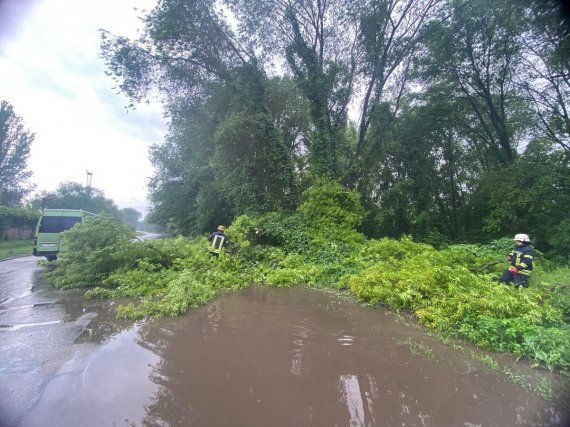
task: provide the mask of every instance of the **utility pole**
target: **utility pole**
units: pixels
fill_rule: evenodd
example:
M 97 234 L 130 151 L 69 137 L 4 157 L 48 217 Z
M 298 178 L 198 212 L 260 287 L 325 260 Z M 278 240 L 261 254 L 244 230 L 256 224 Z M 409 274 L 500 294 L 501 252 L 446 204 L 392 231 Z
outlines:
M 86 175 L 87 173 L 86 180 L 86 187 L 91 187 L 92 177 L 93 173 L 87 170 L 86 171 Z

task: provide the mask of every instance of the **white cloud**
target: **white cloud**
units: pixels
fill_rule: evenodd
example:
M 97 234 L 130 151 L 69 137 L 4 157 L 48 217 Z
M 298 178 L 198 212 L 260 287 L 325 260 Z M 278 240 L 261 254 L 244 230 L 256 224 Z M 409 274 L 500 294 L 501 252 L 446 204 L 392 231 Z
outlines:
M 86 182 L 86 169 L 93 172 L 92 185 L 104 191 L 106 197 L 113 199 L 121 207 L 133 207 L 141 211 L 144 206 L 147 192 L 146 184 L 153 171 L 147 156 L 149 146 L 162 140 L 166 128 L 158 105 L 142 105 L 133 111 L 125 111 L 127 100 L 113 89 L 114 83 L 104 72 L 103 60 L 99 58 L 99 29 L 103 28 L 115 34 L 134 37 L 142 26 L 139 17 L 142 13 L 133 7 L 151 9 L 157 0 L 99 0 L 95 2 L 71 2 L 67 0 L 39 0 L 35 1 L 3 0 L 0 4 L 0 47 L 0 98 L 10 102 L 29 130 L 36 134 L 28 165 L 34 174 L 32 181 L 36 183 L 39 190 L 53 191 L 62 181 Z

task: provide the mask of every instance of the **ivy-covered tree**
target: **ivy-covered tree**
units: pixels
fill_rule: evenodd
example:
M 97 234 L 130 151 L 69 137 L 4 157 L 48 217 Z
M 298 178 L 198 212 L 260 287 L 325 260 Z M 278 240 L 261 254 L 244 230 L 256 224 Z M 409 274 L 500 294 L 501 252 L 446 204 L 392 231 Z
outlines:
M 151 183 L 152 199 L 155 204 L 153 220 L 169 223 L 179 232 L 202 231 L 223 220 L 229 221 L 229 216 L 249 211 L 262 211 L 294 207 L 296 193 L 290 151 L 267 107 L 265 92 L 267 79 L 263 70 L 259 69 L 255 56 L 238 42 L 223 18 L 215 8 L 215 2 L 189 2 L 171 0 L 160 3 L 145 19 L 146 29 L 144 36 L 136 42 L 104 34 L 103 49 L 110 71 L 120 82 L 120 86 L 135 102 L 153 90 L 161 93 L 171 118 L 171 130 L 165 145 L 153 147 L 153 159 L 158 173 Z
M 342 136 L 347 124 L 348 106 L 352 96 L 356 67 L 356 51 L 354 47 L 356 39 L 352 10 L 358 2 L 342 0 L 323 1 L 317 0 L 306 0 L 291 2 L 273 1 L 225 0 L 240 22 L 240 34 L 251 48 L 261 52 L 261 60 L 268 63 L 274 61 L 286 67 L 307 100 L 313 129 L 308 140 L 308 151 L 310 168 L 315 174 L 336 177 L 341 175 L 340 159 Z
M 24 197 L 32 191 L 34 187 L 28 182 L 33 173 L 28 170 L 28 162 L 31 144 L 32 144 L 36 135 L 25 129 L 22 118 L 16 114 L 12 105 L 6 101 L 2 100 L 0 102 L 0 205 L 12 207 L 20 205 Z

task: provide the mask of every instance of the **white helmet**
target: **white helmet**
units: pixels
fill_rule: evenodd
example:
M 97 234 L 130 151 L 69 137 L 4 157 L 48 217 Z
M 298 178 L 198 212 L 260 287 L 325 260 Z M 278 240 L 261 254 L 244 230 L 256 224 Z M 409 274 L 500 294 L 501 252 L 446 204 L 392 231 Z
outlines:
M 513 240 L 516 241 L 529 242 L 531 241 L 528 235 L 526 234 L 516 234 Z

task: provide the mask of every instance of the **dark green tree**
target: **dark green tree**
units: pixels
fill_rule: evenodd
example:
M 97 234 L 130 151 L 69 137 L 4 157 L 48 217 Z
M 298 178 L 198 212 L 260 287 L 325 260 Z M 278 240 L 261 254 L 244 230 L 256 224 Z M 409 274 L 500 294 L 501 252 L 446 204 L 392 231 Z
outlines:
M 542 134 L 552 143 L 566 151 L 570 150 L 570 20 L 561 9 L 561 2 L 529 1 L 528 14 L 528 28 L 523 38 L 524 46 L 524 65 L 520 74 L 520 84 L 526 91 L 533 105 L 536 116 L 536 134 L 539 139 Z
M 521 63 L 521 46 L 520 33 L 524 28 L 524 9 L 519 2 L 508 0 L 495 1 L 485 0 L 452 0 L 440 20 L 433 22 L 428 26 L 426 40 L 430 53 L 425 57 L 424 82 L 438 91 L 438 97 L 446 99 L 467 113 L 464 122 L 467 136 L 474 149 L 483 153 L 486 164 L 513 162 L 516 156 L 517 149 L 526 130 L 524 126 L 527 118 L 524 103 L 515 81 L 516 72 Z
M 122 220 L 122 215 L 112 200 L 105 198 L 104 191 L 88 186 L 84 186 L 78 183 L 72 182 L 64 182 L 53 192 L 43 192 L 35 196 L 30 203 L 33 209 L 40 209 L 44 208 L 55 209 L 80 209 L 97 214 L 105 214 L 112 217 L 117 220 Z
M 170 224 L 173 231 L 185 233 L 203 231 L 220 222 L 229 222 L 232 216 L 248 211 L 263 211 L 294 207 L 295 193 L 291 154 L 284 138 L 279 134 L 276 122 L 267 108 L 265 92 L 267 79 L 253 55 L 239 43 L 212 2 L 188 2 L 171 0 L 160 3 L 145 19 L 146 27 L 145 35 L 136 42 L 103 34 L 103 50 L 110 72 L 119 80 L 121 89 L 136 102 L 153 90 L 159 92 L 165 101 L 171 122 L 170 131 L 165 144 L 153 146 L 152 156 L 157 172 L 151 183 L 151 196 L 154 206 L 151 216 L 156 223 Z
M 139 223 L 139 221 L 142 215 L 140 212 L 133 208 L 124 208 L 120 210 L 120 212 L 122 216 L 122 221 L 131 227 L 132 230 L 136 230 Z
M 308 153 L 311 170 L 317 175 L 340 176 L 342 172 L 339 157 L 342 150 L 342 136 L 347 124 L 348 105 L 352 95 L 356 66 L 354 19 L 351 12 L 357 2 L 342 0 L 323 1 L 317 0 L 304 0 L 295 2 L 234 0 L 226 0 L 225 3 L 229 5 L 240 21 L 240 33 L 251 48 L 261 51 L 261 60 L 280 63 L 284 62 L 308 102 L 313 131 L 308 140 Z
M 291 157 L 298 176 L 302 179 L 306 177 L 308 170 L 307 163 L 307 154 L 309 150 L 309 140 L 311 132 L 311 122 L 310 118 L 309 105 L 307 101 L 293 79 L 288 77 L 274 77 L 267 82 L 267 86 L 265 92 L 265 102 L 270 116 Z
M 28 182 L 33 173 L 27 170 L 31 144 L 34 142 L 35 135 L 25 129 L 22 119 L 15 113 L 12 105 L 6 101 L 0 100 L 0 205 L 12 207 L 20 205 L 24 197 L 32 191 L 34 187 Z
M 514 163 L 504 167 L 498 168 L 484 176 L 476 193 L 476 207 L 489 213 L 484 219 L 485 230 L 496 237 L 523 232 L 530 234 L 535 242 L 545 251 L 550 251 L 567 258 L 570 251 L 570 222 L 568 218 L 567 207 L 570 203 L 570 159 L 567 153 L 552 150 L 542 141 L 537 140 L 531 143 L 523 155 Z

